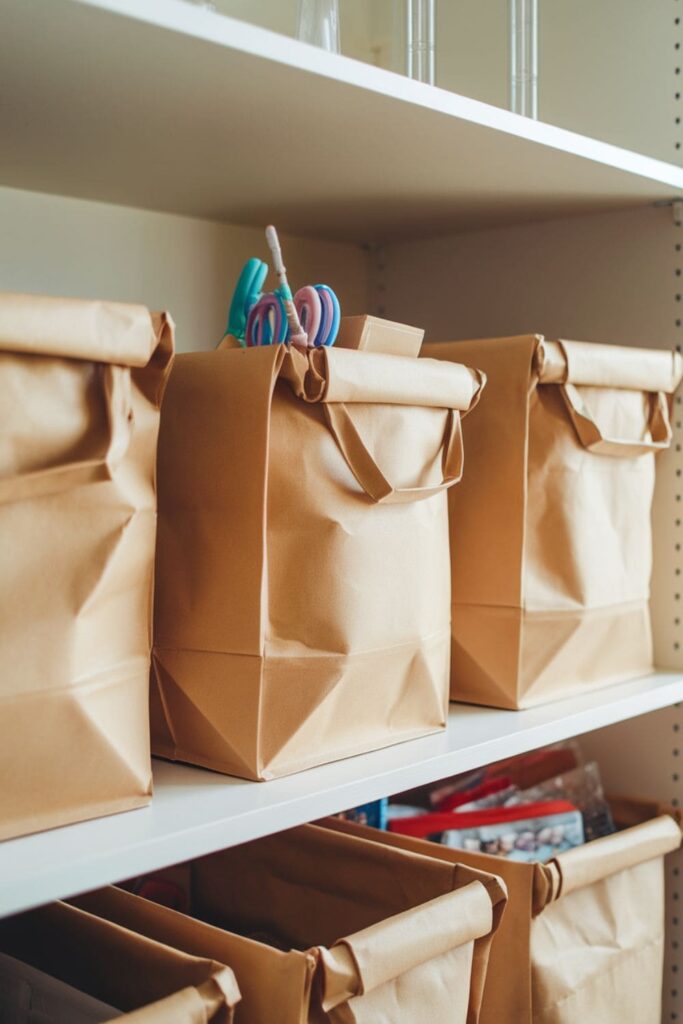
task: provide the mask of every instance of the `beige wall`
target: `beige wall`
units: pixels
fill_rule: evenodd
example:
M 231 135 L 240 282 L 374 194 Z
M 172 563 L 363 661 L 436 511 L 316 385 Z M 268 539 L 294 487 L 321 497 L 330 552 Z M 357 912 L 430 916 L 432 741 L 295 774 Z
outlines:
M 170 309 L 177 323 L 179 350 L 211 348 L 223 334 L 231 293 L 244 260 L 251 256 L 269 259 L 262 229 L 240 227 L 107 204 L 0 188 L 0 289 L 140 302 L 153 309 Z M 292 285 L 325 281 L 333 285 L 347 314 L 367 311 L 369 254 L 355 246 L 283 237 L 283 249 Z

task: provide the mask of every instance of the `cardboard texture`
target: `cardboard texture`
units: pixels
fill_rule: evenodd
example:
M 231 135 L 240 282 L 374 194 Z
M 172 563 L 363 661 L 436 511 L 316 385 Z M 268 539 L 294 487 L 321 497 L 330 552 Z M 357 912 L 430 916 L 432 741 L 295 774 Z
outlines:
M 163 409 L 159 447 L 159 527 L 152 696 L 152 740 L 154 753 L 252 779 L 268 779 L 442 729 L 447 716 L 450 613 L 447 488 L 460 479 L 463 461 L 460 418 L 476 402 L 483 380 L 464 366 L 332 349 L 315 349 L 306 354 L 280 346 L 181 355 L 176 359 Z
M 156 528 L 155 460 L 160 404 L 173 352 L 173 323 L 164 315 L 152 316 L 139 306 L 2 294 L 0 306 L 0 664 L 0 839 L 144 805 L 151 798 L 148 699 L 153 564 Z
M 210 959 L 191 956 L 67 904 L 56 903 L 20 915 L 0 920 L 0 951 L 117 1010 L 116 1021 L 122 1024 L 231 1024 L 240 993 L 232 969 Z M 13 991 L 5 976 L 0 991 L 0 1019 L 15 1024 L 34 1024 L 32 1012 L 41 1004 L 35 993 L 37 983 L 28 974 L 19 980 L 19 987 Z M 64 1024 L 76 1024 L 72 1009 L 72 1016 L 63 1019 Z M 8 1014 L 9 1000 L 17 1015 Z M 57 1011 L 57 1001 L 45 1011 Z M 25 1016 L 20 1013 L 22 1002 L 26 1012 Z
M 438 1024 L 476 1024 L 491 936 L 498 924 L 505 902 L 504 888 L 494 876 L 309 825 L 205 857 L 189 865 L 192 918 L 112 887 L 76 899 L 87 910 L 195 955 L 231 961 L 243 996 L 236 1010 L 236 1024 L 256 1024 L 277 1020 L 279 1024 L 371 1024 L 386 1020 L 396 1024 L 413 1024 L 417 1020 Z
M 340 322 L 339 334 L 335 342 L 335 347 L 378 353 L 390 354 L 415 358 L 419 355 L 425 330 L 407 325 L 367 315 L 356 316 L 343 317 Z
M 681 379 L 681 357 L 675 353 L 572 342 L 548 342 L 538 335 L 425 345 L 422 353 L 433 358 L 468 362 L 483 369 L 489 380 L 485 403 L 465 429 L 469 473 L 451 498 L 453 594 L 452 699 L 515 709 L 538 704 L 647 673 L 652 668 L 652 645 L 648 602 L 651 570 L 651 508 L 655 471 L 655 453 L 670 444 L 669 402 Z
M 523 863 L 485 854 L 474 854 L 422 840 L 380 831 L 338 819 L 325 819 L 325 827 L 387 846 L 499 874 L 508 888 L 508 904 L 491 949 L 480 1020 L 483 1024 L 660 1024 L 664 934 L 664 855 L 680 847 L 681 832 L 672 817 L 663 815 L 559 855 L 547 865 Z

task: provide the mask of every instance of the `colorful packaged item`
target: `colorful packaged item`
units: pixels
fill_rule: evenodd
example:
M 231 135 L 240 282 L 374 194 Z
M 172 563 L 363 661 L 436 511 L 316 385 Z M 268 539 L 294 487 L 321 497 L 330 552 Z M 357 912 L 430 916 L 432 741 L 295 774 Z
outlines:
M 431 839 L 444 845 L 469 851 L 496 855 L 519 861 L 537 861 L 545 863 L 557 854 L 584 843 L 582 813 L 568 801 L 557 800 L 470 811 L 460 809 L 450 812 L 424 814 L 417 817 L 392 817 L 389 823 L 389 830 L 395 833 Z
M 342 813 L 340 816 L 348 820 L 371 826 L 375 828 L 386 829 L 388 821 L 388 815 L 389 801 L 387 797 L 380 800 L 361 805 L 351 810 Z
M 515 804 L 527 804 L 531 802 L 556 799 L 564 799 L 570 801 L 581 811 L 585 841 L 589 842 L 601 836 L 613 833 L 615 829 L 610 808 L 603 792 L 598 765 L 594 762 L 589 762 L 566 773 L 547 780 L 527 790 L 516 790 L 509 795 L 506 801 L 507 806 Z
M 583 755 L 579 744 L 575 739 L 550 745 L 496 762 L 478 769 L 451 777 L 409 793 L 398 795 L 392 799 L 407 803 L 421 803 L 424 797 L 424 805 L 439 810 L 446 810 L 498 793 L 501 789 L 512 786 L 520 790 L 528 789 L 552 777 L 572 770 L 583 762 Z

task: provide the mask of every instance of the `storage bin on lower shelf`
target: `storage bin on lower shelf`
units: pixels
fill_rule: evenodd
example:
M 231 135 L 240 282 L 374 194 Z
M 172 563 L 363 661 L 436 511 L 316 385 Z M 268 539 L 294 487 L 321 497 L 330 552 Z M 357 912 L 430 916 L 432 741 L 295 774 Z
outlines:
M 508 887 L 509 902 L 491 950 L 480 1019 L 481 1024 L 660 1024 L 664 934 L 664 882 L 663 855 L 679 847 L 682 833 L 670 815 L 656 816 L 658 807 L 641 802 L 615 801 L 612 806 L 616 821 L 624 810 L 632 827 L 561 854 L 549 864 L 515 862 L 487 854 L 472 854 L 420 839 L 385 832 L 339 819 L 326 819 L 323 826 L 351 835 L 373 840 L 380 845 L 426 855 L 447 863 L 464 863 L 476 869 L 499 873 Z
M 0 1022 L 16 1024 L 97 1024 L 114 1019 L 127 1024 L 230 1024 L 240 994 L 232 970 L 216 962 L 188 955 L 64 903 L 57 903 L 0 921 Z
M 185 867 L 191 917 L 113 887 L 77 898 L 78 906 L 195 955 L 229 962 L 235 971 L 243 998 L 236 1017 L 239 1024 L 313 1024 L 375 1024 L 382 1019 L 397 1024 L 463 1024 L 476 1020 L 491 939 L 505 903 L 504 888 L 495 876 L 314 826 L 305 826 L 205 857 Z

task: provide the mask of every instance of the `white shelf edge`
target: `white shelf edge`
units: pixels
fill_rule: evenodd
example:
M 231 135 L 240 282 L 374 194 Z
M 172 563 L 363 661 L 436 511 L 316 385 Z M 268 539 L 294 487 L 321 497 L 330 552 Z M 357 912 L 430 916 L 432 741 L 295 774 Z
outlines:
M 237 225 L 256 225 L 276 220 L 282 233 L 366 246 L 526 222 L 578 216 L 671 200 L 683 194 L 683 168 L 437 88 L 179 0 L 6 0 L 7 31 L 0 35 L 0 133 L 3 137 L 2 186 Z M 282 155 L 275 175 L 257 147 L 242 146 L 236 159 L 236 141 L 248 138 L 255 124 L 268 124 L 269 147 Z M 312 138 L 310 123 L 320 126 Z
M 683 168 L 651 157 L 556 126 L 519 115 L 502 108 L 437 87 L 418 82 L 407 77 L 343 55 L 330 53 L 319 48 L 249 23 L 178 0 L 83 0 L 70 0 L 80 5 L 99 9 L 317 75 L 514 136 L 670 186 L 683 194 Z
M 266 783 L 251 783 L 176 764 L 155 761 L 155 799 L 150 807 L 0 843 L 0 916 L 12 913 L 235 845 L 397 792 L 672 705 L 683 699 L 683 675 L 664 672 L 567 700 L 518 713 L 453 704 L 447 731 Z

